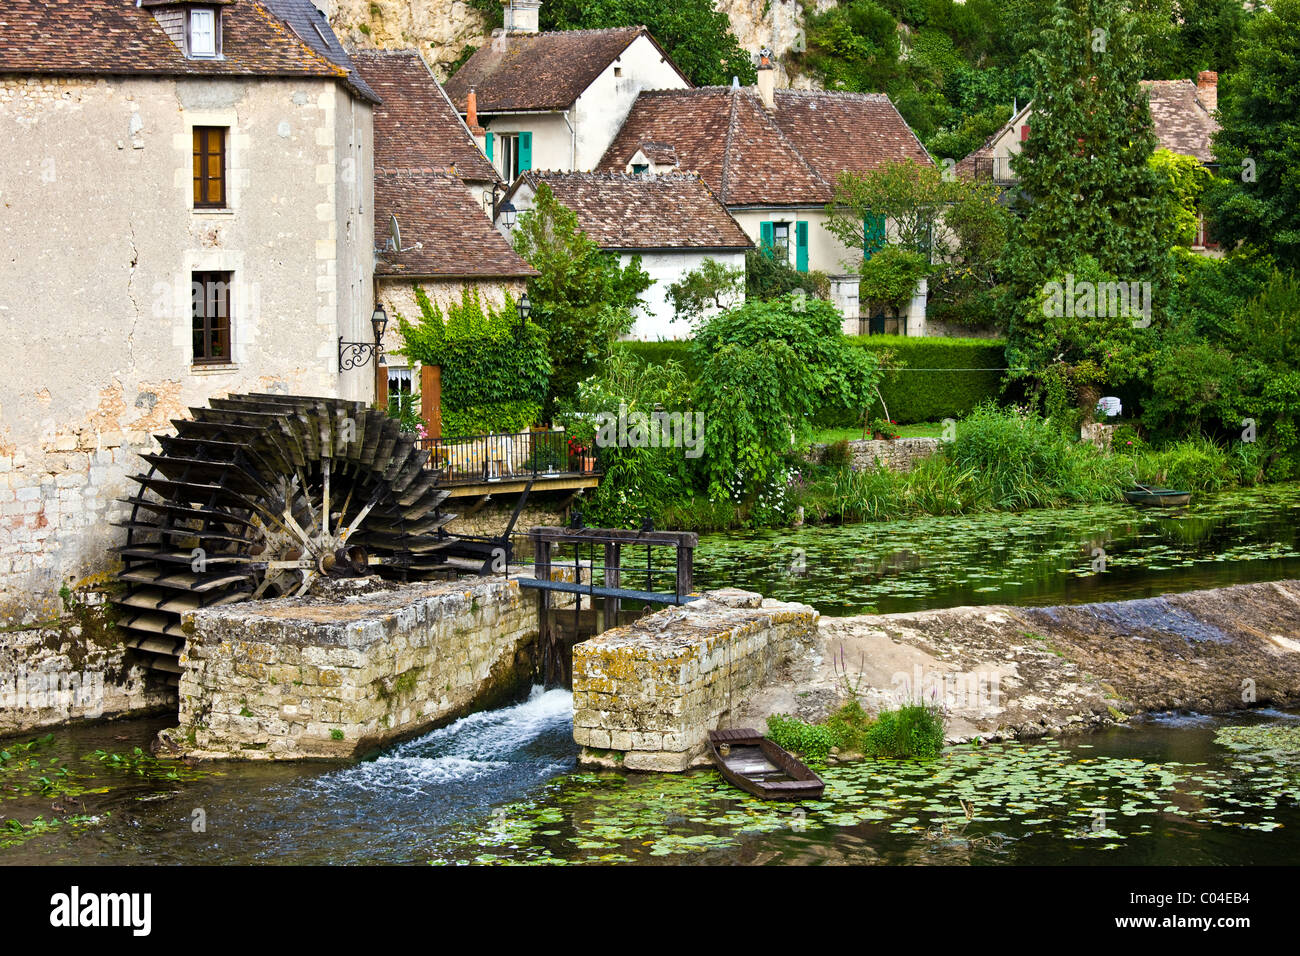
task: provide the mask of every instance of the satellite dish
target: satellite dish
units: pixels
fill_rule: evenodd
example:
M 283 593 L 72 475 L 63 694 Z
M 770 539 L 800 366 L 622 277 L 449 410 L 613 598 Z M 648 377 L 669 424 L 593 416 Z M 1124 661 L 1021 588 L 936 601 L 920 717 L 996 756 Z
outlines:
M 386 243 L 386 251 L 397 252 L 403 251 L 399 226 L 398 221 L 395 215 L 390 215 L 390 237 Z

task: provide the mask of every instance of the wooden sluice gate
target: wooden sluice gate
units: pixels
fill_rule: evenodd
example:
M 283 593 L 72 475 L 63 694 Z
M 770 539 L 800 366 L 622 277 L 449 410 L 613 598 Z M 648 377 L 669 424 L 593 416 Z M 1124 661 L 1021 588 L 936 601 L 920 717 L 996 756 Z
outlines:
M 571 648 L 574 643 L 643 615 L 646 605 L 681 605 L 698 599 L 693 591 L 693 556 L 699 536 L 692 532 L 654 531 L 650 526 L 639 530 L 538 526 L 528 532 L 534 552 L 534 576 L 518 578 L 520 587 L 537 591 L 538 640 L 543 652 L 542 671 L 546 685 L 568 685 L 571 680 Z M 573 609 L 552 607 L 552 594 L 573 595 Z M 672 566 L 655 565 L 656 550 L 673 549 Z M 672 575 L 672 590 L 656 590 L 657 583 Z M 568 568 L 572 568 L 572 580 L 560 579 Z M 644 549 L 644 564 L 635 552 Z M 638 606 L 625 609 L 624 601 Z M 645 589 L 636 587 L 644 579 Z

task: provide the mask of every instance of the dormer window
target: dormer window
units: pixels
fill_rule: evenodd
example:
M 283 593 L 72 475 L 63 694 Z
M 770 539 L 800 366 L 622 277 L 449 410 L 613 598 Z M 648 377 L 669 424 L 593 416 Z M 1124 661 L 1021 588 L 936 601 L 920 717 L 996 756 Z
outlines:
M 188 56 L 192 58 L 214 58 L 220 56 L 220 22 L 218 12 L 215 8 L 195 7 L 186 11 L 187 40 Z

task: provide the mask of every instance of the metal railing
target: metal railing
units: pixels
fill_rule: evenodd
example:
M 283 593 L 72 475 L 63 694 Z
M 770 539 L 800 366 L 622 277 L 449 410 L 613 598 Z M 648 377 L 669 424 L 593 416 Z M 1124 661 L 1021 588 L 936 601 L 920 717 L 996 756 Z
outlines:
M 1019 178 L 1012 169 L 1010 163 L 1010 157 L 992 156 L 974 157 L 973 166 L 974 177 L 977 182 L 992 182 L 998 184 L 1008 184 L 1017 182 Z
M 422 439 L 419 445 L 429 453 L 428 467 L 443 470 L 442 483 L 462 483 L 565 476 L 599 474 L 594 449 L 580 446 L 563 430 L 540 430 L 511 434 L 480 435 Z

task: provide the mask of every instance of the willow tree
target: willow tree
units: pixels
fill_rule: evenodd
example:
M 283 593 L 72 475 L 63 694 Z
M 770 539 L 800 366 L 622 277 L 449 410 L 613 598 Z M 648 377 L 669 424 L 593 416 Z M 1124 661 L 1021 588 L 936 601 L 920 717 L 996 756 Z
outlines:
M 1102 274 L 1127 283 L 1149 284 L 1151 312 L 1159 319 L 1169 282 L 1171 237 L 1168 193 L 1149 161 L 1157 145 L 1146 93 L 1140 85 L 1144 59 L 1133 17 L 1115 0 L 1056 0 L 1052 26 L 1031 59 L 1035 91 L 1028 139 L 1012 165 L 1020 180 L 1026 212 L 1006 250 L 1005 264 L 1013 305 L 1008 354 L 1013 377 L 1028 378 L 1036 385 L 1063 381 L 1074 390 L 1085 416 L 1091 412 L 1099 385 L 1119 385 L 1140 371 L 1140 363 L 1131 359 L 1125 368 L 1116 367 L 1115 355 L 1136 356 L 1144 351 L 1142 337 L 1152 338 L 1150 315 L 1134 319 L 1101 314 L 1094 323 L 1063 322 L 1043 308 L 1043 293 L 1048 284 L 1076 273 Z

